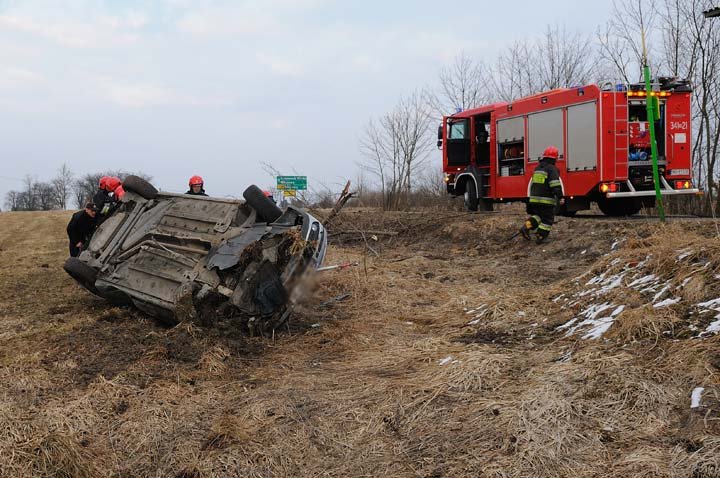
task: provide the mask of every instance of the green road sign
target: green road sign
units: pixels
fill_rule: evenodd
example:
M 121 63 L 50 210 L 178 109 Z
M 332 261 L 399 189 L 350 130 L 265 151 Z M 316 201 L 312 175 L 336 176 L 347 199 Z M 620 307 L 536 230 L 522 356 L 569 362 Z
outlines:
M 291 190 L 295 191 L 300 190 L 307 190 L 307 176 L 277 176 L 277 189 L 282 190 Z

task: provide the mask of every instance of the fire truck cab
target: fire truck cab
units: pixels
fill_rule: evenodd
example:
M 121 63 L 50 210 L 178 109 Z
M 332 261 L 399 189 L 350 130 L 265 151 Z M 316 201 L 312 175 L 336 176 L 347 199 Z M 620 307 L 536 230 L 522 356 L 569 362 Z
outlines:
M 444 177 L 450 196 L 463 196 L 467 210 L 492 210 L 495 203 L 527 200 L 531 176 L 545 147 L 553 145 L 561 151 L 556 165 L 559 169 L 565 201 L 560 213 L 568 215 L 590 208 L 591 202 L 596 202 L 603 213 L 612 216 L 632 215 L 655 203 L 647 109 L 648 98 L 643 84 L 606 84 L 552 90 L 508 103 L 496 103 L 446 116 L 438 130 L 438 146 L 442 149 Z M 692 186 L 691 143 L 691 89 L 688 81 L 671 78 L 654 79 L 651 101 L 655 101 L 660 118 L 655 124 L 662 195 L 696 194 L 700 191 Z

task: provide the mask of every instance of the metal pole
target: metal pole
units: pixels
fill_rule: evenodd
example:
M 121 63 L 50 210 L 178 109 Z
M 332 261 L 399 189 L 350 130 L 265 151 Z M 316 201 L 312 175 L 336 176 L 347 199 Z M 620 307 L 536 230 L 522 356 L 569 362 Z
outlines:
M 660 184 L 658 164 L 658 154 L 655 133 L 655 112 L 654 103 L 659 100 L 653 94 L 651 89 L 650 74 L 648 63 L 644 29 L 641 32 L 642 36 L 643 58 L 643 69 L 646 91 L 646 107 L 649 126 L 651 149 L 651 154 L 653 173 L 653 177 L 656 195 L 656 204 L 661 222 L 665 222 L 665 214 L 663 204 L 662 195 L 660 189 Z

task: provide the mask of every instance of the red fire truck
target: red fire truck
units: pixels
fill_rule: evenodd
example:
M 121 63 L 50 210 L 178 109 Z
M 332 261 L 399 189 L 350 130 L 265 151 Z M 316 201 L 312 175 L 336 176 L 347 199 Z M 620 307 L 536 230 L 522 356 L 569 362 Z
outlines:
M 633 215 L 644 206 L 654 206 L 655 198 L 646 105 L 648 99 L 644 84 L 607 84 L 553 90 L 507 103 L 495 103 L 444 117 L 438 132 L 438 147 L 442 147 L 443 165 L 448 193 L 453 196 L 464 196 L 467 210 L 492 210 L 494 203 L 527 200 L 531 176 L 543 150 L 552 144 L 558 147 L 560 156 L 556 164 L 559 170 L 565 199 L 561 212 L 567 216 L 588 208 L 595 201 L 603 213 L 612 216 Z M 691 89 L 688 81 L 669 78 L 654 79 L 651 96 L 656 98 L 661 120 L 655 122 L 662 195 L 699 194 L 692 183 L 691 146 Z

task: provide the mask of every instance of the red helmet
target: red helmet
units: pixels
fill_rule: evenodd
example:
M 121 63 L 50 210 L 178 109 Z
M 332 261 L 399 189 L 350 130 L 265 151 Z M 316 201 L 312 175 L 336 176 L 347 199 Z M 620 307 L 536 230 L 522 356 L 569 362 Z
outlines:
M 195 185 L 198 185 L 203 186 L 204 182 L 202 177 L 198 175 L 193 175 L 189 180 L 189 186 L 191 187 Z
M 549 146 L 543 151 L 542 156 L 542 158 L 547 158 L 557 160 L 559 156 L 559 151 L 557 147 L 553 146 Z
M 267 197 L 272 197 L 272 193 L 268 190 L 262 190 L 263 194 Z
M 106 191 L 111 192 L 115 191 L 119 187 L 120 187 L 122 183 L 120 179 L 116 177 L 106 176 L 102 176 L 99 181 L 99 188 Z

